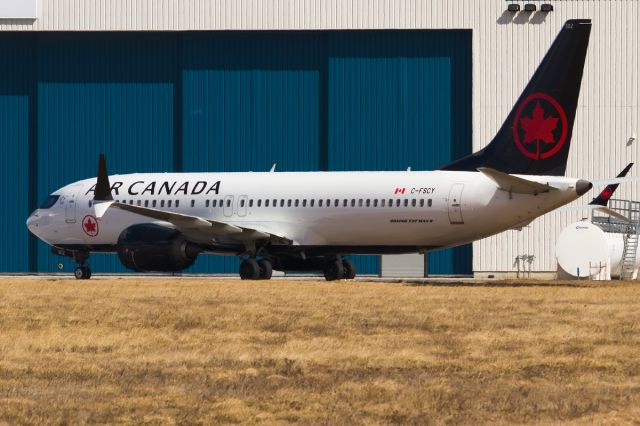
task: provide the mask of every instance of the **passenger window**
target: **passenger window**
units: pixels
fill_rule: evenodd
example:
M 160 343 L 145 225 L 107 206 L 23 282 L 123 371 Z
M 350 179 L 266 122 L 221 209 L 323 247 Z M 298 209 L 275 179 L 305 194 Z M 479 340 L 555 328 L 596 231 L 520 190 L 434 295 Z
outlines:
M 377 207 L 378 205 L 378 200 L 376 199 L 374 199 L 373 204 L 374 207 Z
M 318 203 L 318 206 L 321 207 L 323 206 L 323 199 L 320 199 Z
M 179 200 L 176 200 L 175 203 L 175 207 L 178 208 L 179 206 Z
M 291 207 L 292 205 L 292 201 L 293 200 L 289 199 L 287 201 L 287 207 Z
M 131 205 L 135 204 L 133 202 L 133 200 L 129 200 L 129 204 Z
M 310 201 L 310 207 L 314 207 L 314 201 L 316 200 L 312 199 Z
M 163 200 L 161 200 L 160 205 L 162 207 L 166 206 L 165 205 L 165 201 Z
M 269 207 L 269 199 L 266 199 L 265 202 L 265 207 Z
M 284 203 L 285 203 L 284 199 L 281 199 L 280 202 L 280 207 L 284 207 Z
M 348 200 L 347 199 L 343 199 L 343 207 L 347 207 L 348 203 Z
M 91 207 L 92 207 L 92 203 L 91 199 L 88 203 L 88 206 Z
M 195 206 L 195 200 L 192 199 L 190 204 L 192 208 Z
M 424 207 L 424 199 L 420 199 L 420 207 Z
M 412 199 L 411 203 L 412 207 L 416 207 L 416 199 Z
M 303 199 L 302 203 L 302 207 L 306 207 L 307 203 L 307 200 L 305 199 Z
M 383 199 L 381 201 L 381 207 L 385 207 L 385 201 L 387 200 Z
M 231 201 L 232 200 L 228 199 L 226 201 L 226 206 L 229 207 L 231 206 Z
M 432 206 L 432 199 L 428 199 L 428 203 L 427 201 L 428 207 L 430 207 Z
M 399 207 L 401 202 L 400 198 L 399 200 L 398 198 L 396 201 L 396 207 Z
M 351 199 L 351 207 L 355 207 L 355 199 Z
M 156 199 L 152 200 L 152 207 L 156 207 L 156 200 L 154 200 Z
M 408 199 L 404 199 L 404 207 L 408 207 Z
M 274 199 L 272 205 L 272 207 L 275 207 L 273 208 L 277 207 L 277 201 L 278 200 Z
M 299 201 L 297 198 L 295 201 L 295 207 L 298 207 L 299 205 Z
M 253 200 L 251 200 L 253 199 L 249 200 L 249 207 L 253 207 Z
M 244 207 L 245 205 L 245 200 L 243 199 L 241 200 L 240 201 L 240 207 Z
M 172 205 L 172 200 L 168 200 L 167 205 L 169 207 L 173 206 Z
M 389 199 L 388 207 L 389 205 L 389 207 L 393 207 L 393 200 L 391 199 Z
M 261 202 L 262 200 L 260 199 L 258 200 L 257 201 L 257 207 L 261 207 Z
M 362 207 L 363 205 L 363 199 L 358 199 L 358 207 Z
M 217 207 L 217 200 L 212 200 L 211 205 L 213 208 Z
M 136 206 L 141 206 L 141 200 L 137 200 L 136 204 L 138 205 Z
M 370 199 L 366 199 L 366 207 L 370 207 Z
M 332 200 L 328 199 L 326 201 L 326 207 L 330 207 L 331 205 L 331 201 Z
M 209 200 L 206 200 L 205 203 L 205 207 L 209 207 Z

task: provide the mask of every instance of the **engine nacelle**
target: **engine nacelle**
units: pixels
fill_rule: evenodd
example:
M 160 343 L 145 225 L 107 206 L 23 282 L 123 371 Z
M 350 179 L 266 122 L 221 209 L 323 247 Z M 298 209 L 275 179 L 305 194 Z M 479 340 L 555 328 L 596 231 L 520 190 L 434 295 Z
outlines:
M 140 224 L 131 226 L 122 231 L 118 239 L 117 252 L 120 260 L 124 266 L 138 272 L 174 272 L 183 270 L 193 265 L 200 251 L 197 247 L 185 239 L 179 231 L 173 228 L 156 224 Z

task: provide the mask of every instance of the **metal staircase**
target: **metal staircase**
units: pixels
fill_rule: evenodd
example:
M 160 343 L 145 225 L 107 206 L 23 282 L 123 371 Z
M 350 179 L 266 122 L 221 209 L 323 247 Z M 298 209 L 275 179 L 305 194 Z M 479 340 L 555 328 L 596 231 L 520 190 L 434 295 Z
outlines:
M 630 209 L 628 217 L 631 219 L 632 229 L 630 229 L 625 238 L 624 250 L 622 260 L 621 273 L 620 280 L 628 280 L 633 279 L 633 274 L 636 267 L 636 258 L 640 228 L 638 221 L 640 216 L 637 209 Z
M 593 223 L 597 225 L 606 232 L 612 232 L 625 234 L 620 279 L 623 280 L 629 280 L 633 279 L 633 274 L 636 267 L 636 259 L 640 237 L 640 202 L 628 200 L 610 199 L 609 204 L 610 208 L 629 218 L 629 222 L 619 220 L 610 216 L 599 216 L 594 213 L 592 219 Z

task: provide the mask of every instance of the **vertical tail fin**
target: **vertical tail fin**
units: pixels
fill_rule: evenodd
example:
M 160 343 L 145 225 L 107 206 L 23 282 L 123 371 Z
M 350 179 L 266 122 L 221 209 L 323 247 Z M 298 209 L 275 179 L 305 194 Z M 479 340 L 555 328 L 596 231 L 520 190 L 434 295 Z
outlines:
M 588 204 L 593 205 L 607 206 L 609 200 L 619 185 L 618 183 L 614 183 L 609 185 L 598 194 L 593 200 Z M 626 175 L 634 163 L 629 163 L 617 176 L 618 178 L 626 176 Z
M 571 141 L 572 132 L 591 27 L 591 19 L 575 19 L 566 22 L 502 126 L 492 141 L 484 149 L 444 166 L 441 170 L 475 171 L 479 167 L 487 167 L 511 174 L 552 175 L 564 175 Z

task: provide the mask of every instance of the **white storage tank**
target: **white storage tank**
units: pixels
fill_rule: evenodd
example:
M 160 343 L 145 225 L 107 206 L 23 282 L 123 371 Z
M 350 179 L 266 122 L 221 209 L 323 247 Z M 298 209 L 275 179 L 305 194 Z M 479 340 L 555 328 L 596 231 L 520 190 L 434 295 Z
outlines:
M 620 276 L 624 251 L 625 234 L 616 233 L 607 233 L 589 221 L 579 221 L 569 225 L 562 230 L 558 238 L 556 246 L 556 255 L 558 266 L 558 278 L 588 278 L 598 280 L 606 280 Z M 636 279 L 640 262 L 640 249 L 636 254 L 636 267 L 633 273 L 633 279 Z

